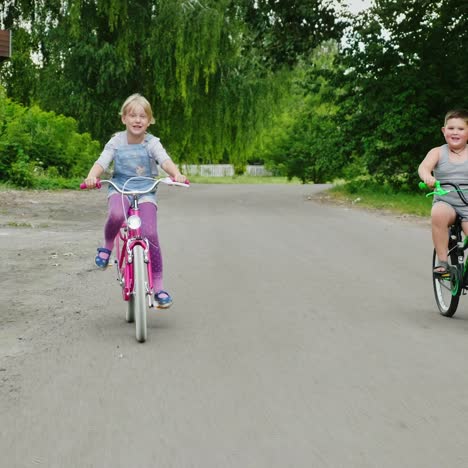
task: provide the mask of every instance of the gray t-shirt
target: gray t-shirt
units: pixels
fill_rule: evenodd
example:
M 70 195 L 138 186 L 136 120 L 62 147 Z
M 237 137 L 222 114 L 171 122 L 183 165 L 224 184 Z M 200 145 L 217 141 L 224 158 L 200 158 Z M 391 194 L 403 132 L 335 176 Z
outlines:
M 146 134 L 143 144 L 147 150 L 151 160 L 151 172 L 153 176 L 157 176 L 158 172 L 157 165 L 161 165 L 166 161 L 171 159 L 157 137 L 150 134 Z M 107 170 L 114 159 L 116 150 L 120 147 L 129 145 L 126 131 L 122 131 L 117 133 L 108 141 L 96 163 Z
M 446 144 L 440 147 L 440 156 L 438 164 L 434 169 L 434 175 L 437 180 L 451 182 L 455 184 L 462 185 L 461 189 L 466 189 L 468 184 L 468 161 L 464 161 L 460 163 L 453 162 L 450 158 L 449 155 L 448 145 Z M 466 206 L 455 191 L 443 196 L 434 196 L 434 202 L 439 201 L 443 201 L 453 206 Z M 453 190 L 453 187 L 449 186 L 448 185 L 447 190 Z

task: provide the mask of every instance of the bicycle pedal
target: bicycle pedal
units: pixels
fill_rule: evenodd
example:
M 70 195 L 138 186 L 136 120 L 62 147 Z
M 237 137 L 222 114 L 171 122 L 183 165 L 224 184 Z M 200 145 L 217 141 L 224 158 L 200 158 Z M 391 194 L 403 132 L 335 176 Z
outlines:
M 433 274 L 435 278 L 439 279 L 448 280 L 451 278 L 451 274 L 449 273 L 445 273 L 441 274 L 441 273 L 434 272 Z

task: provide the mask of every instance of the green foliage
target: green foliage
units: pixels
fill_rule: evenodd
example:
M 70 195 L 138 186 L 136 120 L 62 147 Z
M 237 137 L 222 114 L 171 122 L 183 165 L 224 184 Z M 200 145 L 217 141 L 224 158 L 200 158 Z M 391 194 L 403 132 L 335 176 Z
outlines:
M 52 112 L 45 112 L 36 106 L 26 108 L 19 105 L 6 98 L 4 94 L 0 92 L 0 181 L 9 181 L 20 187 L 35 187 L 39 178 L 60 176 L 66 178 L 85 175 L 97 157 L 100 151 L 100 145 L 91 139 L 89 134 L 77 134 L 77 123 L 71 118 L 58 115 Z
M 343 5 L 343 1 L 325 2 L 318 0 L 258 0 L 254 2 L 250 0 L 245 0 L 246 10 L 246 22 L 252 30 L 252 47 L 262 51 L 262 61 L 270 67 L 275 68 L 285 65 L 292 67 L 303 57 L 308 55 L 324 41 L 332 39 L 338 40 L 341 36 L 346 23 L 339 16 L 337 11 L 339 7 Z
M 0 4 L 0 17 L 16 39 L 13 59 L 0 67 L 1 80 L 6 84 L 8 95 L 32 107 L 28 110 L 0 103 L 0 178 L 12 174 L 26 181 L 28 172 L 49 171 L 55 166 L 60 174 L 79 175 L 87 166 L 87 158 L 76 159 L 73 147 L 85 155 L 94 144 L 90 136 L 77 134 L 85 130 L 103 143 L 121 126 L 118 113 L 123 100 L 133 92 L 142 92 L 153 104 L 157 123 L 154 130 L 178 163 L 201 163 L 232 162 L 239 172 L 248 160 L 262 160 L 277 173 L 307 181 L 324 182 L 340 177 L 360 180 L 367 177 L 400 190 L 410 190 L 417 181 L 416 168 L 429 149 L 444 143 L 439 129 L 448 108 L 465 106 L 468 84 L 465 78 L 468 55 L 468 3 L 460 0 L 375 0 L 373 8 L 351 19 L 347 29 L 337 10 L 344 2 L 325 2 L 318 0 L 152 0 L 38 1 L 13 0 Z M 53 130 L 47 123 L 52 117 L 43 114 L 33 105 L 75 118 L 78 125 L 58 116 Z M 29 53 L 35 53 L 41 60 L 34 64 Z M 23 116 L 11 123 L 14 114 Z M 30 30 L 21 26 L 30 22 Z
M 347 46 L 338 57 L 339 68 L 347 73 L 336 73 L 332 81 L 334 86 L 343 90 L 336 102 L 338 109 L 336 121 L 341 123 L 342 140 L 346 142 L 348 154 L 359 155 L 368 173 L 378 180 L 385 181 L 398 188 L 411 187 L 417 182 L 416 170 L 420 162 L 430 148 L 441 145 L 444 141 L 440 132 L 445 112 L 451 108 L 465 106 L 468 89 L 464 64 L 468 58 L 468 5 L 458 0 L 447 0 L 443 2 L 436 0 L 378 0 L 372 10 L 358 18 L 348 37 Z
M 242 166 L 259 145 L 261 136 L 279 112 L 283 90 L 282 65 L 291 66 L 325 37 L 339 37 L 342 27 L 338 23 L 332 7 L 325 7 L 320 0 L 295 1 L 205 0 L 98 0 L 86 2 L 75 0 L 64 2 L 57 0 L 10 0 L 0 4 L 0 18 L 4 19 L 4 26 L 13 30 L 13 38 L 22 24 L 28 23 L 32 28 L 25 35 L 24 41 L 15 43 L 14 57 L 9 65 L 0 67 L 1 80 L 8 82 L 8 95 L 26 105 L 38 104 L 41 108 L 76 118 L 79 132 L 88 132 L 103 144 L 121 125 L 118 112 L 125 98 L 136 91 L 144 94 L 154 106 L 156 126 L 150 130 L 159 136 L 177 162 L 214 163 L 226 159 L 237 166 Z M 28 57 L 32 51 L 38 58 L 36 66 Z M 23 67 L 16 61 L 20 54 L 26 60 Z M 23 69 L 28 82 L 20 81 Z
M 13 162 L 10 168 L 6 173 L 9 181 L 10 181 L 16 186 L 21 187 L 30 188 L 34 186 L 35 164 L 29 161 L 29 158 L 21 152 L 20 152 L 15 162 Z
M 13 38 L 15 52 L 9 60 L 4 62 L 0 69 L 0 76 L 1 82 L 5 84 L 5 88 L 9 96 L 14 96 L 16 100 L 27 105 L 31 104 L 34 100 L 37 91 L 38 75 L 38 70 L 31 58 L 31 53 L 34 49 L 33 39 L 30 33 L 22 27 L 15 28 Z
M 465 66 L 468 56 L 468 5 L 458 0 L 439 1 L 435 0 L 377 0 L 373 8 L 353 19 L 353 27 L 348 28 L 346 39 L 337 51 L 317 48 L 310 63 L 303 63 L 304 71 L 292 93 L 291 105 L 278 123 L 281 127 L 269 141 L 263 156 L 267 163 L 286 174 L 299 176 L 303 180 L 324 181 L 339 177 L 350 179 L 371 176 L 378 184 L 387 184 L 399 190 L 411 190 L 419 180 L 416 173 L 418 165 L 429 149 L 444 143 L 440 130 L 446 110 L 457 107 L 465 107 L 468 90 Z
M 341 175 L 344 159 L 339 129 L 335 121 L 336 108 L 332 101 L 336 92 L 330 86 L 328 80 L 324 78 L 323 73 L 331 67 L 337 48 L 335 43 L 331 42 L 322 45 L 316 50 L 309 61 L 305 61 L 296 70 L 296 79 L 291 89 L 294 97 L 291 107 L 287 109 L 282 119 L 278 125 L 282 127 L 282 131 L 275 133 L 266 146 L 264 157 L 268 162 L 268 166 L 277 172 L 290 178 L 297 177 L 305 183 L 309 181 L 320 183 L 334 180 Z

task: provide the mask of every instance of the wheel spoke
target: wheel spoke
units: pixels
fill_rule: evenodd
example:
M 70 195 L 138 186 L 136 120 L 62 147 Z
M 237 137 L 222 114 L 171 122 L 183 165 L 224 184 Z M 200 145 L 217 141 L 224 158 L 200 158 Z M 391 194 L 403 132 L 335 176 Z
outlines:
M 448 259 L 449 269 L 451 272 L 450 278 L 448 279 L 443 278 L 433 275 L 433 285 L 436 302 L 441 314 L 448 317 L 452 317 L 456 311 L 458 306 L 461 291 L 460 282 L 458 278 L 458 271 L 456 267 L 457 263 L 457 255 L 456 250 L 452 245 L 448 253 Z M 432 264 L 434 269 L 439 263 L 434 250 Z

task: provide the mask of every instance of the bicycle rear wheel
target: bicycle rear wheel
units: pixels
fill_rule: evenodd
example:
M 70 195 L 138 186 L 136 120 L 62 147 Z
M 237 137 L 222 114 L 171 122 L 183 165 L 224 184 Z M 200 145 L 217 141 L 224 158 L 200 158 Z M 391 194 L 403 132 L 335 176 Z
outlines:
M 147 305 L 146 301 L 147 297 L 148 283 L 146 263 L 144 261 L 144 248 L 140 245 L 135 245 L 133 249 L 133 273 L 134 277 L 133 286 L 133 293 L 130 302 L 132 305 L 135 319 L 136 337 L 137 341 L 142 342 L 146 341 L 147 337 Z
M 456 252 L 454 248 L 455 245 L 452 241 L 449 245 L 448 264 L 451 272 L 450 277 L 444 278 L 433 274 L 433 285 L 436 302 L 440 312 L 443 316 L 452 317 L 456 312 L 459 302 L 462 289 L 461 279 L 456 266 L 458 261 Z M 438 263 L 435 249 L 433 253 L 432 265 L 433 270 Z

